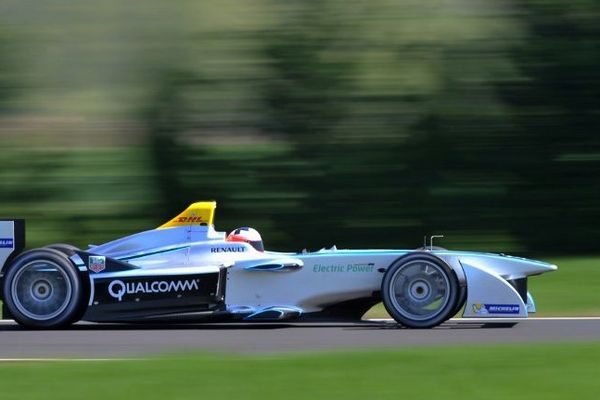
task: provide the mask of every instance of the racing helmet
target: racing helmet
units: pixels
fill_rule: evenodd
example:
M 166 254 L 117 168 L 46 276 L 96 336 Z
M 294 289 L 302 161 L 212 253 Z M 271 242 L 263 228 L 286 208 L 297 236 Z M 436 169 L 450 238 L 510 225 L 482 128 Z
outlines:
M 261 236 L 258 231 L 252 228 L 248 227 L 242 227 L 234 230 L 227 236 L 226 241 L 231 242 L 245 242 L 250 244 L 257 250 L 262 252 L 264 249 L 263 242 Z

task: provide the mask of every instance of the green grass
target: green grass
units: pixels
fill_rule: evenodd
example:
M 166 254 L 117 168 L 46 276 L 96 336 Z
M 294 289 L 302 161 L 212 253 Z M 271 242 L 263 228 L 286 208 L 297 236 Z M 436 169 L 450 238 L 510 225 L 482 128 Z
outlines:
M 556 258 L 548 260 L 559 266 L 558 271 L 529 279 L 529 288 L 537 303 L 538 315 L 568 316 L 575 315 L 580 316 L 593 315 L 600 316 L 600 293 L 598 289 L 600 282 L 600 257 L 582 257 L 578 258 Z
M 600 391 L 600 382 L 597 378 L 597 362 L 600 358 L 600 342 L 574 344 L 514 345 L 442 347 L 370 352 L 324 353 L 236 356 L 230 355 L 197 355 L 155 359 L 99 362 L 42 362 L 0 363 L 0 391 L 2 400 L 55 399 L 145 399 L 207 399 L 216 398 L 239 399 L 313 399 L 318 398 L 331 400 L 404 398 L 417 399 L 579 399 L 594 398 Z
M 600 316 L 600 292 L 598 288 L 600 281 L 600 257 L 564 257 L 558 258 L 541 259 L 555 264 L 559 267 L 558 271 L 530 278 L 528 282 L 530 291 L 535 299 L 538 312 L 535 316 Z M 378 304 L 366 314 L 365 318 L 390 318 L 382 304 Z

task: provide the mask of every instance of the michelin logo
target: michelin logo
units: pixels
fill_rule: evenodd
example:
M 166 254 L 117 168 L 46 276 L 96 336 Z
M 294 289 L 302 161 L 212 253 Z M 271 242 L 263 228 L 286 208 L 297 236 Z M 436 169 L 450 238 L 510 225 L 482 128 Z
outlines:
M 190 291 L 199 289 L 198 285 L 199 279 L 191 279 L 189 280 L 165 281 L 141 282 L 128 282 L 126 283 L 120 280 L 115 280 L 110 283 L 108 287 L 108 291 L 111 296 L 121 302 L 124 294 L 137 294 L 141 293 L 145 294 L 150 293 L 160 293 L 181 292 Z
M 520 314 L 520 305 L 516 304 L 490 304 L 474 303 L 472 306 L 473 312 L 477 315 L 502 314 Z
M 0 238 L 0 248 L 14 248 L 14 242 L 12 238 Z

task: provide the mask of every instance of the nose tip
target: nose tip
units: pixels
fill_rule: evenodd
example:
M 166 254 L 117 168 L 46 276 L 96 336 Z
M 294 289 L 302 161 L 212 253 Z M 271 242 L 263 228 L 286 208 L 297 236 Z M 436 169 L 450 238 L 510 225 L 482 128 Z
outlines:
M 555 271 L 558 269 L 557 265 L 547 263 L 543 262 L 537 262 L 533 264 L 530 265 L 531 269 L 529 272 L 530 275 L 536 275 Z

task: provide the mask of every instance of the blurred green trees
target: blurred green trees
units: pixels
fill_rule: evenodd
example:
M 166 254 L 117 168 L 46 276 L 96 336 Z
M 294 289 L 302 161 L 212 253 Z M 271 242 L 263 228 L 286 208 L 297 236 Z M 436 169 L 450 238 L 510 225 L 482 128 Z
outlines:
M 27 19 L 28 2 L 3 5 L 3 14 L 24 22 L 31 49 L 43 42 L 38 33 L 62 20 L 64 27 L 50 32 L 63 38 L 33 60 L 7 64 L 9 52 L 0 44 L 0 130 L 2 145 L 0 179 L 2 214 L 29 217 L 31 245 L 64 240 L 81 245 L 156 226 L 194 200 L 218 199 L 217 228 L 224 230 L 250 224 L 262 232 L 269 248 L 287 250 L 333 245 L 353 247 L 418 247 L 424 234 L 446 234 L 443 245 L 526 253 L 594 252 L 600 229 L 600 141 L 598 130 L 600 12 L 595 1 L 520 0 L 416 3 L 405 1 L 346 2 L 331 0 L 298 2 L 179 2 L 177 12 L 151 0 L 136 18 L 115 2 L 104 12 L 85 7 L 73 8 L 70 22 L 50 10 L 34 24 Z M 110 17 L 111 25 L 135 33 L 110 42 L 108 31 L 87 29 L 76 22 L 90 19 L 93 13 Z M 60 31 L 78 30 L 98 40 L 84 52 L 107 59 L 99 65 L 83 61 L 78 39 Z M 19 83 L 14 71 L 29 73 L 32 84 Z M 119 87 L 105 83 L 109 66 Z M 24 92 L 17 103 L 11 93 L 14 87 Z M 165 11 L 160 23 L 149 16 Z M 62 51 L 70 57 L 57 60 L 56 51 Z M 72 75 L 79 84 L 61 83 Z
M 511 56 L 524 80 L 509 82 L 500 86 L 499 90 L 510 111 L 510 117 L 514 125 L 507 156 L 514 173 L 514 179 L 510 187 L 511 230 L 528 249 L 554 249 L 571 252 L 596 252 L 600 235 L 600 116 L 600 70 L 597 65 L 600 60 L 600 3 L 592 1 L 566 2 L 521 1 L 517 3 L 520 12 L 518 17 L 527 27 L 527 38 L 511 49 Z

